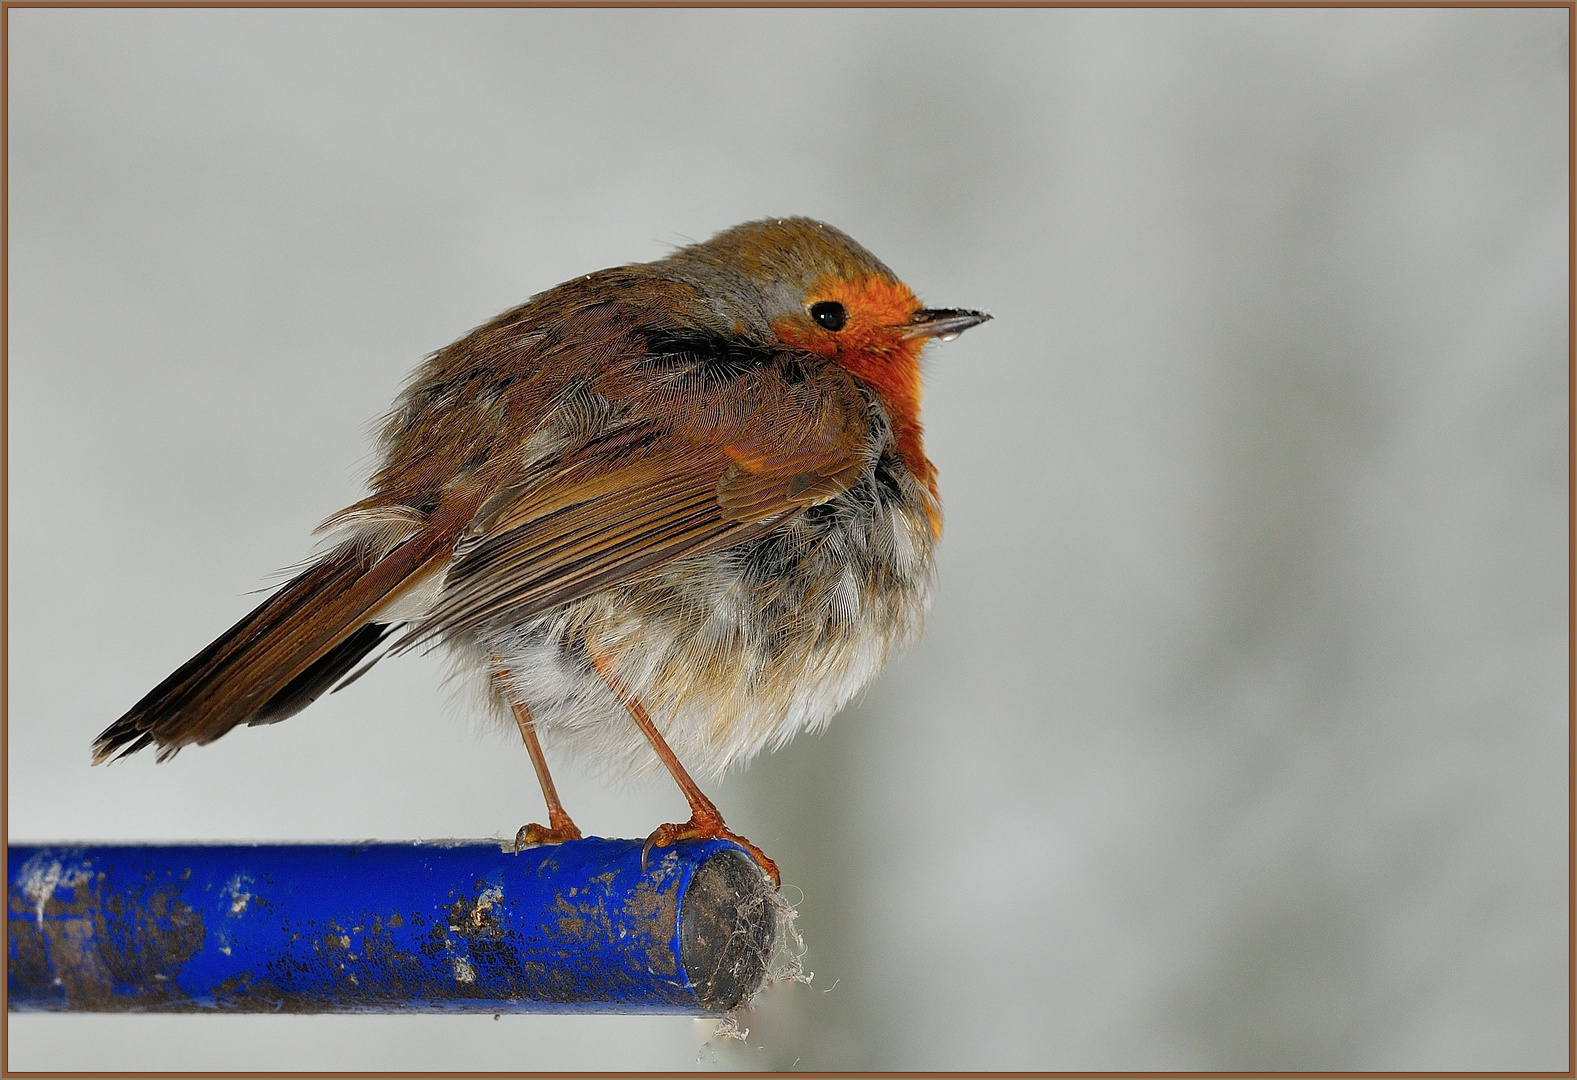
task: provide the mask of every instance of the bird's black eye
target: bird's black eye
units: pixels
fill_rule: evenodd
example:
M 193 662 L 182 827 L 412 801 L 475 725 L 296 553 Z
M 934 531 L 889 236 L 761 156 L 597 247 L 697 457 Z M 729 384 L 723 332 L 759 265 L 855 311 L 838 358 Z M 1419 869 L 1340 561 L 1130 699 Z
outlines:
M 841 303 L 834 301 L 822 301 L 814 304 L 809 308 L 809 313 L 812 319 L 821 327 L 830 331 L 839 331 L 845 326 L 847 319 L 847 313 L 845 308 Z

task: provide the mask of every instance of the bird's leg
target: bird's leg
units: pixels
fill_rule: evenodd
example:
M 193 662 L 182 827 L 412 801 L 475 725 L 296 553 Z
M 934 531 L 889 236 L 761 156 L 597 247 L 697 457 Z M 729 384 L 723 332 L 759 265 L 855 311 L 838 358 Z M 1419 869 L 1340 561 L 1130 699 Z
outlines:
M 581 838 L 581 832 L 564 810 L 559 800 L 527 706 L 514 700 L 508 693 L 501 675 L 495 675 L 501 693 L 510 705 L 532 763 L 548 809 L 549 827 L 534 823 L 520 827 L 514 844 L 517 851 L 524 847 L 545 844 L 554 844 Z
M 780 885 L 778 866 L 762 850 L 745 838 L 728 830 L 717 807 L 700 789 L 682 766 L 638 699 L 605 659 L 592 653 L 591 659 L 596 670 L 620 700 L 653 747 L 659 759 L 681 789 L 692 810 L 691 820 L 682 824 L 662 824 L 648 838 L 642 852 L 642 863 L 652 847 L 666 847 L 680 840 L 723 838 L 737 843 L 747 851 L 765 873 L 774 889 Z

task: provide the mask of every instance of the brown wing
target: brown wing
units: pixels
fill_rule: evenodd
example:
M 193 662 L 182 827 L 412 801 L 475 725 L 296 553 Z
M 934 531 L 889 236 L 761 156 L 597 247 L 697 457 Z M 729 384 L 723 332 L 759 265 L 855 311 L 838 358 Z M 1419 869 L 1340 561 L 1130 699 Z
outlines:
M 635 415 L 676 414 L 677 423 L 633 423 L 559 458 L 547 473 L 487 502 L 462 544 L 438 604 L 402 648 L 435 635 L 469 630 L 498 617 L 521 619 L 635 577 L 678 558 L 726 548 L 766 533 L 792 513 L 832 498 L 852 485 L 873 456 L 864 400 L 850 380 L 834 377 L 789 385 L 773 370 L 738 377 L 718 393 L 690 395 L 659 410 L 637 409 Z

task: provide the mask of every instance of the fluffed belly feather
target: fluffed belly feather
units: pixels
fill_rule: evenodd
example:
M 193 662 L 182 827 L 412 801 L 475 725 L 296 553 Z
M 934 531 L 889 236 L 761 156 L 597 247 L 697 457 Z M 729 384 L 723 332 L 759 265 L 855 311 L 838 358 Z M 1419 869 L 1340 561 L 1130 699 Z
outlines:
M 508 695 L 528 707 L 549 751 L 572 753 L 616 773 L 637 774 L 658 764 L 649 744 L 591 663 L 593 654 L 610 664 L 646 709 L 686 768 L 716 777 L 767 748 L 777 749 L 800 731 L 818 729 L 882 670 L 891 655 L 917 639 L 930 603 L 933 569 L 930 523 L 913 500 L 899 499 L 869 479 L 855 490 L 795 518 L 757 540 L 721 552 L 679 560 L 657 572 L 516 624 L 503 621 L 449 645 L 461 667 L 486 672 L 495 656 L 507 673 Z M 494 685 L 490 698 L 502 721 L 513 730 L 514 720 Z

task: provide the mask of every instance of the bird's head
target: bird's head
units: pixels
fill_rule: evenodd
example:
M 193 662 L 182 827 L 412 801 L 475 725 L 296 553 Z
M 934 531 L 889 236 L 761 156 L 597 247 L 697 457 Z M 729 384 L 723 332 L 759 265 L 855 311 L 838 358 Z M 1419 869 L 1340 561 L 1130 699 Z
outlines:
M 992 316 L 966 309 L 925 307 L 897 276 L 865 248 L 840 230 L 809 218 L 795 217 L 748 222 L 726 230 L 709 240 L 680 249 L 661 264 L 672 274 L 696 284 L 720 330 L 818 354 L 840 365 L 875 392 L 887 410 L 902 454 L 928 482 L 931 471 L 919 443 L 920 377 L 918 357 L 930 339 L 948 340 Z

